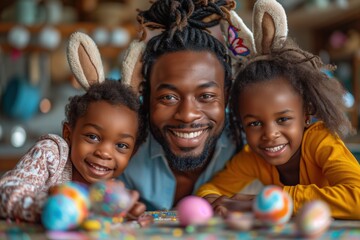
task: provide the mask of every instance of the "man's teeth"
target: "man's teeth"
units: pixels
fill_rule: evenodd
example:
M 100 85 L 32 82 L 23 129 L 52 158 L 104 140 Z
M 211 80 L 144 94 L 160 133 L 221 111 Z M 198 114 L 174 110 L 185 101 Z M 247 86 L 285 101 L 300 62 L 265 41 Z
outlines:
M 102 171 L 108 171 L 111 169 L 107 168 L 98 166 L 91 163 L 89 163 L 91 166 L 97 170 Z
M 269 148 L 265 148 L 266 150 L 272 152 L 276 152 L 280 150 L 285 147 L 285 144 L 281 145 L 275 147 Z
M 199 131 L 188 133 L 179 132 L 173 131 L 174 134 L 178 137 L 188 139 L 195 138 L 202 134 L 203 131 Z

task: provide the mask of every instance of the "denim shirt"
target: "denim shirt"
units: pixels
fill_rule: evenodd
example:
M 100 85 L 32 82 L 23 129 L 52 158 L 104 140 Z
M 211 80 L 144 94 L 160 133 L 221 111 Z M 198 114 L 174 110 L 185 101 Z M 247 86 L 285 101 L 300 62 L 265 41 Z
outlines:
M 137 190 L 140 194 L 140 201 L 145 203 L 148 211 L 159 210 L 168 210 L 172 209 L 176 187 L 176 179 L 170 168 L 166 159 L 164 151 L 162 147 L 150 133 L 146 142 L 142 144 L 135 155 L 131 159 L 125 171 L 118 179 L 124 182 L 127 188 Z M 195 194 L 196 190 L 203 184 L 210 180 L 213 175 L 220 170 L 223 169 L 226 163 L 235 154 L 235 145 L 228 133 L 228 129 L 225 128 L 216 145 L 213 157 L 204 171 L 197 180 L 194 187 L 193 194 Z

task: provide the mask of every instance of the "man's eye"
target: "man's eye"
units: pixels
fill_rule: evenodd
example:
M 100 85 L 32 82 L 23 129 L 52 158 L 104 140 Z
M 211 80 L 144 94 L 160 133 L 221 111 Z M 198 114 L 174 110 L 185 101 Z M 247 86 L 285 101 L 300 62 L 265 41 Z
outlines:
M 159 100 L 164 103 L 167 104 L 173 104 L 177 102 L 178 100 L 178 98 L 176 96 L 172 95 L 164 95 L 160 97 L 159 96 Z
M 215 96 L 212 94 L 204 94 L 200 97 L 203 99 L 208 100 L 213 98 Z
M 175 99 L 175 97 L 171 95 L 167 95 L 165 96 L 161 99 L 167 100 L 171 100 Z

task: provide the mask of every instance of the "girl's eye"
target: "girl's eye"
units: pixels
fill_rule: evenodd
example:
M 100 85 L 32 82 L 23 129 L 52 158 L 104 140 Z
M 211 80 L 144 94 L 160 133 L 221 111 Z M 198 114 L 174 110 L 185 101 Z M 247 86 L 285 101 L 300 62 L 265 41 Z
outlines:
M 278 122 L 281 123 L 285 122 L 291 119 L 287 117 L 282 117 L 278 119 Z
M 122 149 L 129 149 L 129 146 L 126 144 L 122 143 L 118 143 L 117 145 L 116 143 L 117 148 Z
M 88 134 L 87 137 L 92 141 L 99 141 L 100 140 L 98 136 L 94 134 Z
M 250 126 L 254 126 L 252 127 L 261 126 L 261 122 L 259 121 L 253 121 L 255 122 L 251 122 L 247 125 Z

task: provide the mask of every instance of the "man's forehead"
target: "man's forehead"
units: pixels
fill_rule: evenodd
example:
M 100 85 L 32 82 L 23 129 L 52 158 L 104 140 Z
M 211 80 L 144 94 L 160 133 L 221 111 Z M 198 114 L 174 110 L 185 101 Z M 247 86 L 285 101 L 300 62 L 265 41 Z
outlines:
M 218 82 L 214 81 L 199 81 L 198 84 L 194 85 L 197 89 L 218 88 L 220 88 L 221 87 Z M 156 89 L 154 90 L 159 91 L 165 89 L 169 90 L 173 90 L 174 91 L 178 90 L 178 89 L 177 85 L 169 83 L 164 82 L 160 82 L 159 84 L 155 86 Z

